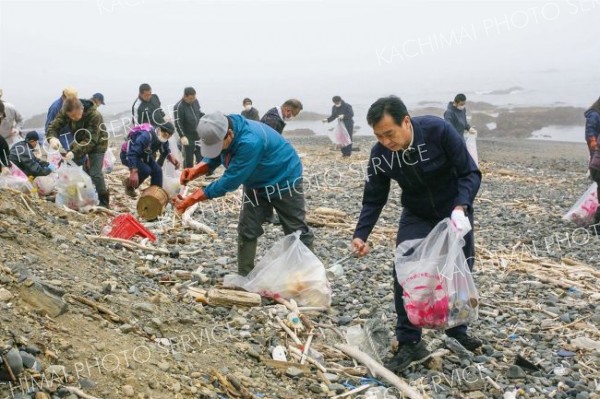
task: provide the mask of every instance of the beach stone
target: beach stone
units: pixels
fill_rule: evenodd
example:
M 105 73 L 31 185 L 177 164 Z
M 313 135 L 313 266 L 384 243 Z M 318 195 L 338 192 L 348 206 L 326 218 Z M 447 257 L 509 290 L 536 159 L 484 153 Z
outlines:
M 523 370 L 521 367 L 515 365 L 511 365 L 508 370 L 507 373 L 507 378 L 512 379 L 522 379 L 527 377 L 527 375 Z
M 13 297 L 13 295 L 11 292 L 4 288 L 0 288 L 0 302 L 6 302 L 10 301 Z
M 124 385 L 122 388 L 123 395 L 126 397 L 133 397 L 135 394 L 134 388 L 130 385 Z
M 292 367 L 294 366 L 287 368 L 286 372 L 285 372 L 288 377 L 293 378 L 298 378 L 304 376 L 304 371 L 296 367 Z

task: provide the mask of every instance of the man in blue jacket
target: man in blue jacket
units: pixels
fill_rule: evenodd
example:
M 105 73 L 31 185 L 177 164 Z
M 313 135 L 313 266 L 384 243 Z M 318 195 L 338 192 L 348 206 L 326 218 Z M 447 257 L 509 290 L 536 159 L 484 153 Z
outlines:
M 481 183 L 481 174 L 467 150 L 463 140 L 450 124 L 435 116 L 410 117 L 404 104 L 398 97 L 391 96 L 378 99 L 369 109 L 367 119 L 378 141 L 372 149 L 367 170 L 368 174 L 364 189 L 362 208 L 352 243 L 353 250 L 361 257 L 370 252 L 367 240 L 375 225 L 388 198 L 391 181 L 396 181 L 402 189 L 401 200 L 403 209 L 396 240 L 396 246 L 407 240 L 423 238 L 444 218 L 450 217 L 458 234 L 464 235 L 465 244 L 463 248 L 469 267 L 473 267 L 474 253 L 474 239 L 471 227 L 473 222 L 473 202 Z M 399 345 L 399 349 L 387 366 L 395 372 L 401 371 L 414 362 L 426 359 L 430 355 L 421 341 L 421 330 L 410 323 L 403 302 L 403 291 L 397 280 L 394 268 L 394 296 L 397 316 L 396 335 Z M 481 341 L 467 335 L 467 326 L 463 325 L 446 331 L 447 335 L 454 337 L 466 348 L 471 351 L 481 346 Z
M 132 197 L 136 196 L 135 189 L 138 187 L 149 177 L 151 178 L 151 185 L 162 186 L 163 180 L 162 167 L 166 158 L 174 165 L 176 169 L 179 168 L 179 162 L 171 153 L 168 140 L 175 133 L 175 128 L 171 122 L 166 122 L 155 127 L 147 123 L 132 128 L 128 135 L 128 141 L 124 143 L 121 149 L 121 162 L 130 169 L 130 176 L 122 182 L 126 189 L 126 194 Z M 156 161 L 156 153 L 159 152 L 159 157 Z
M 586 119 L 585 130 L 585 139 L 589 149 L 590 159 L 596 150 L 596 146 L 599 141 L 600 131 L 600 97 L 590 108 L 585 111 L 584 115 Z
M 15 144 L 10 151 L 10 162 L 17 166 L 20 169 L 28 176 L 38 177 L 39 176 L 47 176 L 52 172 L 56 171 L 56 167 L 48 162 L 41 160 L 35 156 L 34 151 L 38 144 L 39 136 L 36 131 L 31 131 L 26 134 L 25 139 Z
M 182 185 L 223 165 L 226 169 L 222 177 L 208 185 L 205 189 L 199 189 L 185 198 L 179 197 L 173 201 L 178 212 L 182 213 L 190 206 L 198 202 L 220 197 L 237 189 L 240 185 L 244 185 L 244 198 L 238 225 L 238 273 L 244 276 L 253 270 L 258 238 L 264 233 L 262 228 L 268 207 L 273 206 L 278 213 L 285 235 L 301 230 L 300 239 L 308 248 L 312 248 L 313 236 L 305 220 L 305 201 L 302 186 L 302 165 L 298 155 L 290 143 L 274 130 L 262 123 L 249 120 L 240 115 L 224 115 L 219 112 L 205 115 L 198 124 L 198 133 L 204 161 L 194 167 L 183 171 L 180 180 Z

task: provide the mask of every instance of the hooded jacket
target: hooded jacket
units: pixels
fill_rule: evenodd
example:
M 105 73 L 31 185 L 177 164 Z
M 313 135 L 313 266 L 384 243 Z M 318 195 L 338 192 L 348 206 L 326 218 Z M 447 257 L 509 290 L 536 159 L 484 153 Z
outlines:
M 158 138 L 155 128 L 148 124 L 141 125 L 141 129 L 130 135 L 129 142 L 127 143 L 126 158 L 130 169 L 137 169 L 140 163 L 149 163 L 156 158 L 156 152 L 159 152 L 158 164 L 162 166 L 166 158 L 170 153 L 169 141 L 161 142 Z
M 52 172 L 48 167 L 48 162 L 42 161 L 36 157 L 33 150 L 26 141 L 20 141 L 13 146 L 10 151 L 10 161 L 23 171 L 26 175 L 35 177 L 40 176 L 46 176 Z
M 182 98 L 174 107 L 174 116 L 175 126 L 180 137 L 186 137 L 191 143 L 197 141 L 199 137 L 196 129 L 200 120 L 205 114 L 201 112 L 200 104 L 197 100 L 190 104 L 186 103 Z
M 414 134 L 412 150 L 391 151 L 378 142 L 372 149 L 367 170 L 367 179 L 365 183 L 361 213 L 353 236 L 366 241 L 379 217 L 382 210 L 388 199 L 391 181 L 396 181 L 401 189 L 401 204 L 417 217 L 432 221 L 439 221 L 446 217 L 450 217 L 452 210 L 457 206 L 466 206 L 472 211 L 473 202 L 481 184 L 481 173 L 469 153 L 463 140 L 451 125 L 440 118 L 432 116 L 411 117 Z
M 103 122 L 103 117 L 96 108 L 93 102 L 84 99 L 80 99 L 84 107 L 83 116 L 79 121 L 72 121 L 63 109 L 57 116 L 47 129 L 46 134 L 46 138 L 59 138 L 59 134 L 66 125 L 73 134 L 74 139 L 69 150 L 74 153 L 74 158 L 77 159 L 87 154 L 94 153 L 105 153 L 108 147 L 108 133 Z
M 444 119 L 451 124 L 461 137 L 464 133 L 466 131 L 470 130 L 470 126 L 467 120 L 466 113 L 466 109 L 460 110 L 453 105 L 453 102 L 449 102 L 447 108 L 447 109 L 444 113 Z
M 257 191 L 262 195 L 278 196 L 292 189 L 302 176 L 303 171 L 300 159 L 292 145 L 273 129 L 263 123 L 249 120 L 240 115 L 231 114 L 227 117 L 232 121 L 234 137 L 228 149 L 223 150 L 219 158 L 211 159 L 206 158 L 202 161 L 209 163 L 211 172 L 222 164 L 226 169 L 221 178 L 207 186 L 204 192 L 209 199 L 219 197 L 237 189 L 241 185 Z

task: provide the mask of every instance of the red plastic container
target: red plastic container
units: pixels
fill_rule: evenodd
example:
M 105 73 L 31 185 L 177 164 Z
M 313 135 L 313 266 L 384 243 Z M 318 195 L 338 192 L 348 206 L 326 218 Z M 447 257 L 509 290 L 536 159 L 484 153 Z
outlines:
M 121 214 L 113 219 L 111 223 L 112 229 L 107 235 L 114 238 L 131 239 L 135 234 L 144 238 L 149 238 L 152 242 L 156 241 L 156 237 L 141 224 L 130 214 Z

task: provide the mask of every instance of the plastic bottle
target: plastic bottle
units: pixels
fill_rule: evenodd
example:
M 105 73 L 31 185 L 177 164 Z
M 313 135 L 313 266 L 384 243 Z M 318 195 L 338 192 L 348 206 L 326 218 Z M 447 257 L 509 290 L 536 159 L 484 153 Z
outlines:
M 290 312 L 287 316 L 287 320 L 289 321 L 290 325 L 290 327 L 297 329 L 303 328 L 302 327 L 302 323 L 297 313 L 295 312 Z

